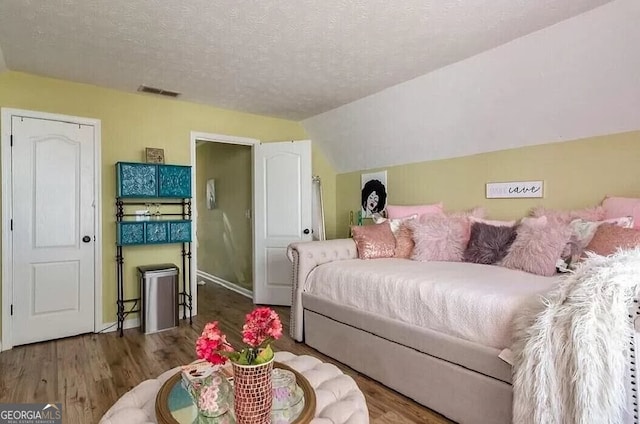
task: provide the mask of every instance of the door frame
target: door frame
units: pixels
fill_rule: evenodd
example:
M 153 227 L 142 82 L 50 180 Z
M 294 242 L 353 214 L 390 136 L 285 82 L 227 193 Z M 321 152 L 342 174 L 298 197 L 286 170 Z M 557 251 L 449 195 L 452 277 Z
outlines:
M 101 153 L 101 121 L 97 119 L 10 108 L 1 108 L 0 128 L 2 132 L 0 141 L 2 190 L 2 268 L 1 272 L 2 318 L 2 334 L 0 346 L 0 351 L 7 350 L 13 348 L 12 329 L 13 320 L 9 310 L 13 297 L 13 241 L 11 235 L 10 221 L 13 214 L 12 195 L 11 134 L 11 120 L 13 116 L 37 119 L 60 121 L 69 123 L 94 126 L 94 261 L 94 332 L 101 332 L 103 323 L 102 310 L 102 204 L 101 178 L 102 174 Z
M 196 293 L 197 263 L 197 224 L 198 214 L 197 207 L 196 170 L 196 142 L 200 141 L 251 146 L 252 159 L 254 155 L 254 147 L 260 143 L 260 140 L 251 138 L 195 131 L 191 131 L 190 139 L 191 159 L 191 178 L 194 183 L 192 185 L 192 232 L 196 237 L 196 241 L 192 245 L 192 257 L 190 273 L 190 285 L 191 293 Z M 252 240 L 255 240 L 255 227 L 253 224 L 254 212 L 253 195 L 254 189 L 252 180 L 252 204 L 251 208 L 252 214 L 251 227 Z M 197 296 L 193 296 L 193 314 L 197 315 Z M 255 261 L 252 254 L 252 271 L 255 272 Z

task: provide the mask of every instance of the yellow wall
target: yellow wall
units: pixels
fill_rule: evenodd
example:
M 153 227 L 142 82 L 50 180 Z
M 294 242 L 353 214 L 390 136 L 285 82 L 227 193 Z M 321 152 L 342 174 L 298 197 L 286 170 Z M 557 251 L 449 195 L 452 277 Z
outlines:
M 465 157 L 388 167 L 387 172 L 388 204 L 422 204 L 442 201 L 447 210 L 460 210 L 482 205 L 490 218 L 518 218 L 526 214 L 531 207 L 541 205 L 551 208 L 577 208 L 596 205 L 608 194 L 614 195 L 640 197 L 640 132 L 631 132 L 558 143 L 547 144 L 482 154 Z M 376 169 L 337 175 L 337 237 L 346 237 L 348 233 L 349 210 L 357 211 L 359 207 L 361 173 L 379 171 Z M 485 182 L 521 181 L 544 180 L 544 199 L 485 199 Z
M 190 131 L 197 131 L 254 138 L 266 141 L 305 139 L 307 135 L 299 123 L 285 120 L 243 113 L 149 95 L 122 92 L 84 84 L 74 83 L 15 72 L 0 73 L 0 106 L 101 119 L 102 125 L 102 147 L 103 279 L 103 322 L 115 322 L 116 307 L 115 266 L 115 222 L 113 201 L 115 194 L 115 172 L 114 163 L 118 161 L 142 161 L 144 148 L 149 146 L 164 148 L 166 163 L 190 164 Z M 125 260 L 126 296 L 138 296 L 135 266 L 140 264 L 170 262 L 181 263 L 176 244 L 155 247 L 129 247 L 125 249 Z M 320 164 L 315 173 L 330 181 L 335 181 L 335 175 L 324 159 L 315 157 L 313 165 Z M 335 216 L 333 210 L 326 216 L 329 223 Z M 314 149 L 314 156 L 322 154 Z M 335 193 L 328 193 L 329 198 Z
M 489 216 L 497 218 L 520 217 L 536 204 L 559 208 L 580 207 L 597 204 L 605 194 L 640 196 L 640 131 L 559 143 L 542 145 L 451 159 L 388 167 L 388 202 L 394 204 L 413 204 L 443 201 L 448 210 L 464 209 L 479 205 L 484 206 Z M 190 130 L 248 137 L 269 141 L 308 138 L 301 125 L 295 122 L 219 109 L 208 106 L 138 94 L 134 94 L 14 72 L 0 73 L 0 106 L 87 117 L 100 119 L 102 123 L 103 244 L 103 320 L 107 322 L 115 321 L 115 223 L 113 201 L 115 194 L 114 163 L 120 160 L 142 161 L 145 146 L 164 148 L 167 163 L 190 164 Z M 359 207 L 360 171 L 336 176 L 318 146 L 313 146 L 313 172 L 322 178 L 328 239 L 347 236 L 348 214 Z M 167 245 L 155 247 L 128 247 L 125 252 L 126 296 L 137 296 L 135 265 L 149 263 L 180 262 L 177 246 Z M 484 183 L 491 181 L 537 180 L 545 180 L 545 199 L 484 199 Z
M 252 267 L 252 225 L 245 212 L 252 209 L 252 152 L 250 146 L 206 142 L 196 149 L 196 180 L 198 221 L 197 229 L 198 251 L 197 265 L 199 270 L 253 291 Z M 212 209 L 207 209 L 206 182 L 210 179 L 215 179 L 216 206 Z

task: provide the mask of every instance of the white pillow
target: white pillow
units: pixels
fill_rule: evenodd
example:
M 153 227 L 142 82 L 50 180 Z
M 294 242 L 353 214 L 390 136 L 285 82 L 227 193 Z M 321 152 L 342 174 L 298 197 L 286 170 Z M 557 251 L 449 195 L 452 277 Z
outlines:
M 400 227 L 403 222 L 415 219 L 419 216 L 416 214 L 400 218 L 388 219 L 383 217 L 379 214 L 372 214 L 372 218 L 375 224 L 380 224 L 388 221 L 392 232 L 395 234 Z

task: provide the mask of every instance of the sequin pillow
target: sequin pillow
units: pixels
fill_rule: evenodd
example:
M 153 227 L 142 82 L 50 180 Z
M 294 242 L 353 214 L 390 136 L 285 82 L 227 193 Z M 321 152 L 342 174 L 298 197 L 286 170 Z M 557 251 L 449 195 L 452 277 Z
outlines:
M 619 249 L 630 249 L 640 245 L 640 230 L 633 228 L 625 228 L 612 224 L 601 224 L 598 228 L 593 238 L 584 251 L 590 251 L 603 256 L 607 256 L 614 253 Z
M 389 258 L 394 256 L 395 246 L 395 238 L 391 230 L 389 223 L 386 222 L 381 224 L 368 225 L 364 226 L 352 226 L 352 230 L 353 238 L 356 244 L 359 259 Z

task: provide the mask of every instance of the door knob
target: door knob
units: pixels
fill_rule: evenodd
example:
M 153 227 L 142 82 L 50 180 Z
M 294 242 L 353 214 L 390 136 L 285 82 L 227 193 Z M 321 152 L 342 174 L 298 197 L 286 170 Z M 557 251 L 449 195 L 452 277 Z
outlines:
M 311 231 L 308 229 L 304 229 L 303 232 L 305 234 L 309 234 Z
M 85 235 L 82 239 L 83 242 L 85 243 L 89 243 L 91 241 L 91 237 L 87 235 Z

